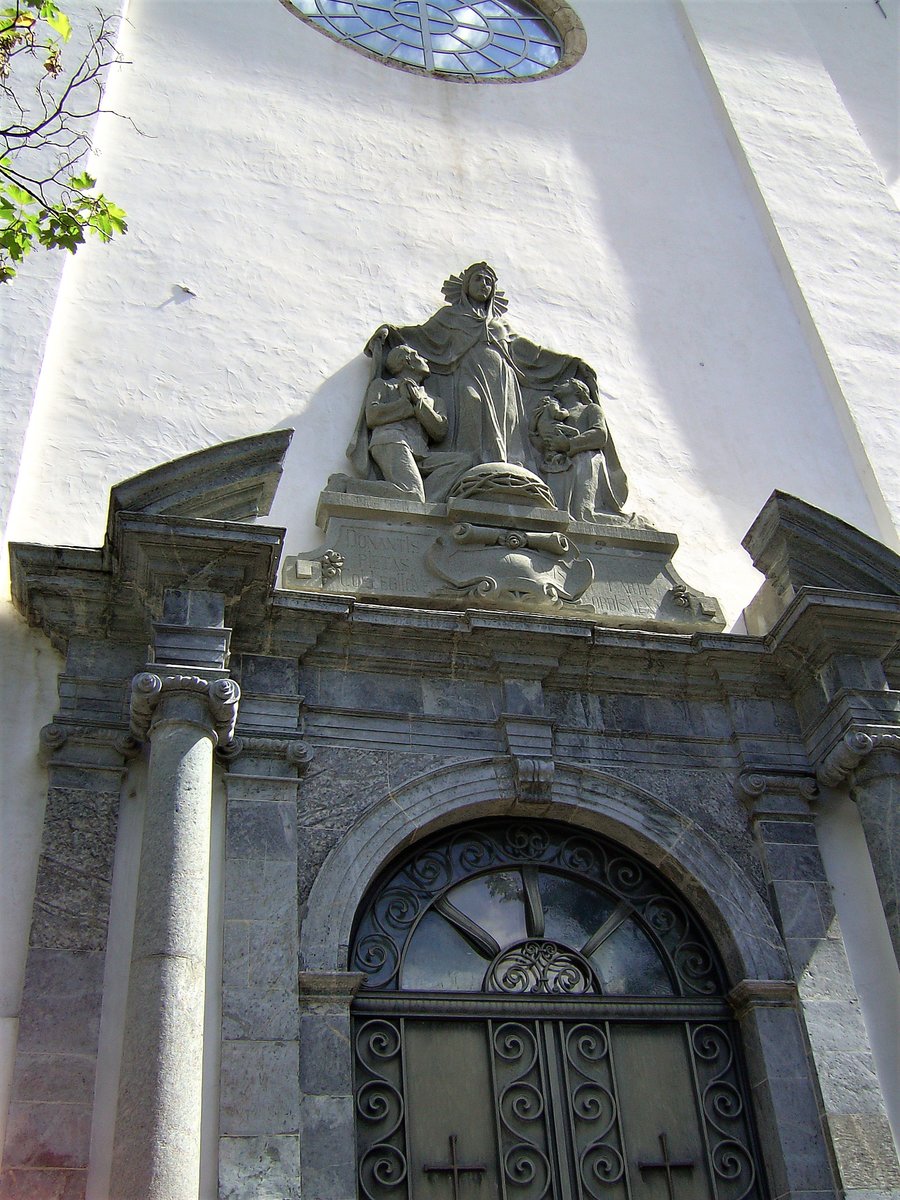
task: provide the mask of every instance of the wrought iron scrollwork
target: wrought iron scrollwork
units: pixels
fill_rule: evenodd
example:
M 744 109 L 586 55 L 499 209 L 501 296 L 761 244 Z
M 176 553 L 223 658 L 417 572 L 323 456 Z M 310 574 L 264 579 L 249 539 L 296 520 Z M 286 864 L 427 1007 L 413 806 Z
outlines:
M 704 1023 L 692 1028 L 690 1043 L 701 1094 L 701 1110 L 705 1126 L 717 1196 L 721 1200 L 755 1200 L 762 1195 L 748 1121 L 744 1091 L 737 1067 L 736 1056 L 729 1031 L 723 1025 Z
M 357 1029 L 355 1040 L 357 1082 L 356 1099 L 359 1133 L 358 1177 L 362 1197 L 368 1200 L 405 1196 L 406 1188 L 399 1192 L 407 1177 L 408 1169 L 404 1146 L 405 1107 L 402 1092 L 401 1035 L 398 1023 L 381 1018 L 363 1022 Z
M 570 995 L 590 994 L 596 990 L 592 971 L 588 963 L 578 954 L 553 942 L 541 939 L 532 939 L 504 951 L 491 966 L 485 979 L 485 990 L 510 994 L 527 993 Z
M 587 1200 L 599 1200 L 603 1189 L 622 1180 L 625 1172 L 625 1162 L 621 1149 L 621 1135 L 618 1124 L 618 1107 L 615 1096 L 609 1053 L 608 1033 L 599 1025 L 581 1023 L 573 1026 L 561 1025 L 562 1042 L 564 1049 L 564 1076 L 572 1120 L 572 1128 L 581 1186 Z
M 552 1181 L 550 1162 L 548 1155 L 548 1134 L 539 1057 L 539 1047 L 536 1027 L 530 1022 L 504 1022 L 491 1025 L 491 1040 L 501 1139 L 501 1155 L 505 1182 L 514 1189 L 530 1188 L 527 1194 L 530 1200 L 539 1200 L 548 1194 Z
M 720 995 L 725 987 L 715 952 L 692 911 L 651 868 L 596 834 L 578 833 L 553 824 L 504 819 L 485 822 L 414 848 L 393 868 L 363 912 L 356 931 L 350 966 L 366 974 L 365 989 L 396 990 L 401 986 L 399 975 L 405 949 L 419 922 L 440 897 L 467 878 L 505 869 L 537 870 L 580 880 L 602 890 L 635 922 L 655 948 L 678 994 L 687 997 Z

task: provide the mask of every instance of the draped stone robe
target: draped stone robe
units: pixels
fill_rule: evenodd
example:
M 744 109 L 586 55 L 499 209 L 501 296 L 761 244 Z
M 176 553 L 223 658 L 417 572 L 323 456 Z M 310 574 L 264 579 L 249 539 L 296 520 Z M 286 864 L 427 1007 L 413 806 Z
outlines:
M 528 438 L 528 415 L 536 400 L 555 385 L 574 376 L 579 366 L 592 377 L 592 371 L 576 358 L 545 349 L 514 333 L 506 322 L 488 306 L 486 313 L 467 300 L 443 307 L 422 325 L 390 328 L 390 344 L 406 343 L 425 357 L 432 371 L 428 388 L 444 398 L 450 427 L 443 447 L 471 455 L 473 465 L 485 462 L 512 462 L 534 470 L 536 466 Z

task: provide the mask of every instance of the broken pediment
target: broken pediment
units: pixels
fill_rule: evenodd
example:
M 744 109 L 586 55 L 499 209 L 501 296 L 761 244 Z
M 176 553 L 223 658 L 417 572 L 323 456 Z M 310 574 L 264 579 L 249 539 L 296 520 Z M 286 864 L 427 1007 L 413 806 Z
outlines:
M 742 542 L 757 569 L 765 575 L 767 581 L 745 611 L 745 620 L 749 633 L 766 633 L 803 587 L 884 596 L 900 596 L 900 556 L 878 541 L 838 518 L 794 496 L 776 490 L 769 498 Z
M 116 514 L 120 511 L 241 522 L 254 520 L 269 513 L 282 472 L 284 459 L 293 435 L 293 429 L 282 429 L 216 445 L 173 460 L 143 472 L 115 486 L 110 493 L 108 537 Z

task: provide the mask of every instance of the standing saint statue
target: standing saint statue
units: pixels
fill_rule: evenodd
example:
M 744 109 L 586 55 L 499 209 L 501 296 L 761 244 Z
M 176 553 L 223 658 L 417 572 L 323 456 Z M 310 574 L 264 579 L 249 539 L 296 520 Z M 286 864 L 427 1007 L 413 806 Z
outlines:
M 598 389 L 593 369 L 579 359 L 548 350 L 513 332 L 504 317 L 508 302 L 497 286 L 497 273 L 486 263 L 479 261 L 445 282 L 442 291 L 448 303 L 421 325 L 401 327 L 381 325 L 365 349 L 370 355 L 379 347 L 405 344 L 419 353 L 429 365 L 432 390 L 442 399 L 448 420 L 448 431 L 442 446 L 465 456 L 474 465 L 490 462 L 507 462 L 533 469 L 536 465 L 529 439 L 529 415 L 538 400 L 556 385 L 576 378 L 584 382 L 593 397 Z

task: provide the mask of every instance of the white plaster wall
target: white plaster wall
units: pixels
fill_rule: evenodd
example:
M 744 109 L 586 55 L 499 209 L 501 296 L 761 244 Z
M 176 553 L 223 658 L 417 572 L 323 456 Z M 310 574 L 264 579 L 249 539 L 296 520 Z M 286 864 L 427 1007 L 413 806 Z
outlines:
M 14 284 L 0 286 L 0 472 L 0 530 L 5 530 L 22 454 L 63 272 L 70 256 L 62 252 L 36 251 L 18 266 Z M 64 7 L 72 22 L 72 36 L 62 49 L 62 60 L 65 70 L 59 84 L 72 73 L 87 52 L 99 23 L 98 10 L 117 16 L 126 0 L 98 5 L 90 0 L 68 0 Z M 84 161 L 99 179 L 101 191 L 104 187 L 102 154 L 95 154 Z M 78 126 L 90 139 L 96 127 L 96 117 L 91 116 Z M 77 102 L 77 107 L 91 108 L 92 98 L 86 93 Z M 22 69 L 15 69 L 9 80 L 21 87 Z M 29 155 L 29 165 L 34 165 L 34 158 Z
M 871 504 L 882 540 L 899 550 L 900 492 L 896 390 L 900 367 L 900 329 L 896 317 L 900 286 L 900 214 L 881 173 L 793 6 L 776 0 L 682 0 L 689 40 L 697 51 L 695 60 L 719 112 L 760 221 L 827 390 L 853 462 Z M 822 458 L 823 477 L 835 469 L 836 460 Z
M 900 203 L 900 0 L 842 0 L 796 0 L 796 9 L 855 124 L 867 145 L 895 199 Z
M 874 533 L 878 529 L 814 360 L 716 113 L 669 3 L 587 0 L 578 6 L 589 35 L 588 53 L 576 68 L 549 81 L 508 87 L 466 87 L 386 69 L 329 41 L 271 0 L 132 0 L 124 50 L 133 63 L 114 80 L 112 105 L 133 116 L 142 131 L 112 120 L 101 128 L 105 186 L 128 210 L 131 233 L 110 247 L 87 246 L 66 268 L 10 526 L 16 539 L 93 544 L 101 540 L 109 486 L 167 458 L 263 429 L 292 424 L 298 432 L 272 519 L 288 526 L 291 553 L 316 543 L 314 500 L 329 471 L 340 469 L 366 374 L 359 348 L 380 320 L 416 321 L 439 306 L 441 280 L 479 256 L 492 260 L 510 297 L 513 327 L 552 347 L 580 354 L 597 367 L 620 454 L 631 479 L 633 507 L 683 538 L 677 563 L 690 582 L 718 595 L 733 620 L 759 584 L 738 542 L 772 489 L 782 487 Z

